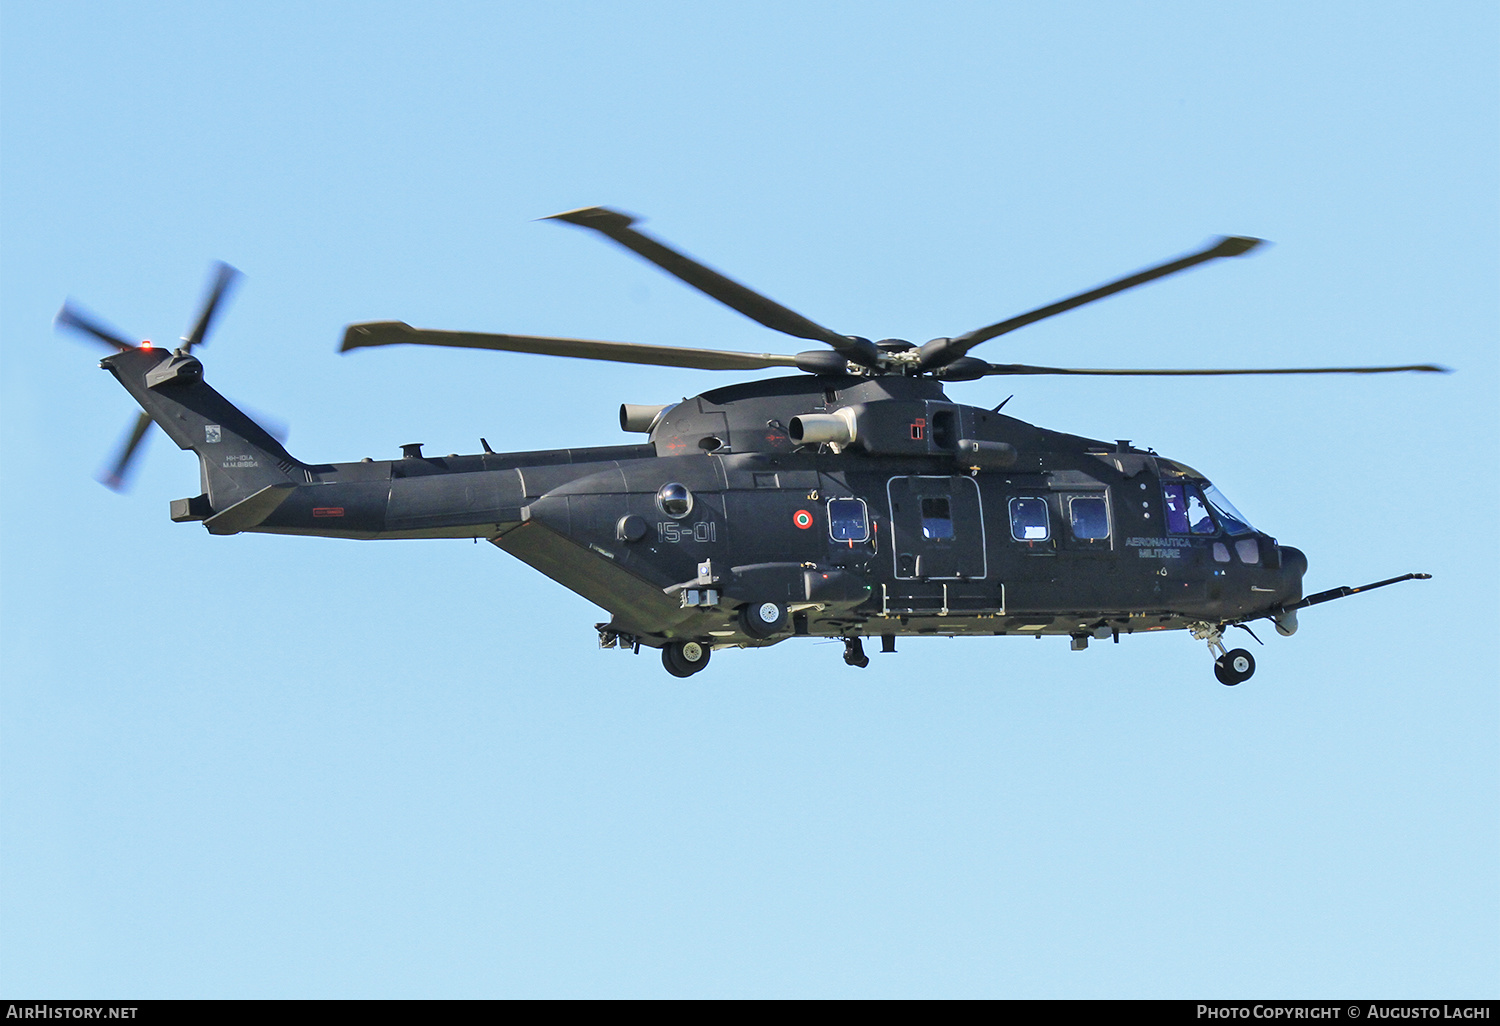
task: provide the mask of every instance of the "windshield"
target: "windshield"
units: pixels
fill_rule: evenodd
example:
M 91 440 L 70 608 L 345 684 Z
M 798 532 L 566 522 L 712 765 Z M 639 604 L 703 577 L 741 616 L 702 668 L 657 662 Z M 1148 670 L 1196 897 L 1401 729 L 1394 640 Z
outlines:
M 1230 536 L 1254 533 L 1254 528 L 1249 525 L 1247 521 L 1215 486 L 1208 484 L 1203 488 L 1203 495 L 1216 512 L 1223 530 Z

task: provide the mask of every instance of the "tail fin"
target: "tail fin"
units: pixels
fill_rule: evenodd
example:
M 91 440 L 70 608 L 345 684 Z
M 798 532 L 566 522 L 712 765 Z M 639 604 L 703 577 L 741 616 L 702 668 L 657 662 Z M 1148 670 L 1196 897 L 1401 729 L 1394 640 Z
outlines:
M 200 519 L 225 510 L 271 486 L 307 483 L 306 466 L 293 458 L 268 432 L 203 381 L 203 367 L 197 358 L 180 350 L 173 352 L 144 346 L 123 351 L 102 360 L 100 366 L 114 374 L 150 417 L 183 449 L 195 451 L 200 460 L 203 497 L 187 502 L 194 506 L 191 515 L 173 519 Z

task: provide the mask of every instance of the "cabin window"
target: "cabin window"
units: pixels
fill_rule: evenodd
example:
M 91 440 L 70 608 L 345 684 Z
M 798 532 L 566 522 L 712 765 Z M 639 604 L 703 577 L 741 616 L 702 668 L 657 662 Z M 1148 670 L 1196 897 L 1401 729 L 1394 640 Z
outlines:
M 1183 483 L 1163 484 L 1164 505 L 1169 533 L 1180 534 L 1209 535 L 1217 531 L 1207 504 L 1195 485 Z
M 1050 527 L 1046 499 L 1017 497 L 1010 500 L 1011 533 L 1015 540 L 1028 542 L 1045 541 L 1050 537 Z
M 1110 533 L 1107 500 L 1102 496 L 1073 496 L 1068 499 L 1069 514 L 1072 532 L 1075 539 L 1086 540 L 1108 539 Z
M 866 542 L 869 538 L 869 525 L 866 505 L 864 500 L 856 498 L 835 498 L 828 501 L 828 519 L 830 538 L 835 541 L 848 542 Z
M 947 496 L 925 496 L 920 499 L 923 538 L 931 540 L 951 540 L 953 536 L 953 524 L 950 501 Z

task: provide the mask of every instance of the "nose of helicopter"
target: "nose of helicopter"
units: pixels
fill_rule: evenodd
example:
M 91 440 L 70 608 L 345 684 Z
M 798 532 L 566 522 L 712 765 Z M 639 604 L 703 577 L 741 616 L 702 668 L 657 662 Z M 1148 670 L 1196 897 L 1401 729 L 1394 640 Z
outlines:
M 1302 580 L 1308 566 L 1307 556 L 1298 548 L 1287 546 L 1279 546 L 1281 580 L 1277 592 L 1277 605 L 1284 607 L 1293 605 L 1302 599 Z M 1278 632 L 1284 636 L 1289 636 L 1297 630 L 1296 609 L 1291 609 L 1273 616 L 1273 621 Z
M 1300 600 L 1301 596 L 1300 585 L 1303 577 L 1308 567 L 1307 557 L 1301 550 L 1290 546 L 1279 546 L 1281 558 L 1281 565 L 1283 577 L 1287 584 L 1295 586 L 1295 595 L 1291 597 L 1292 601 Z

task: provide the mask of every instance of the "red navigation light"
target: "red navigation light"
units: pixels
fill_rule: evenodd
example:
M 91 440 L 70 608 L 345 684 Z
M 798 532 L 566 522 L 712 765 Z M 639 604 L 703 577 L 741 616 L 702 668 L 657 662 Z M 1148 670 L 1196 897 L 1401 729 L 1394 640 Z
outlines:
M 144 340 L 141 344 L 140 348 L 145 350 L 149 350 L 153 348 L 153 346 L 150 340 Z

